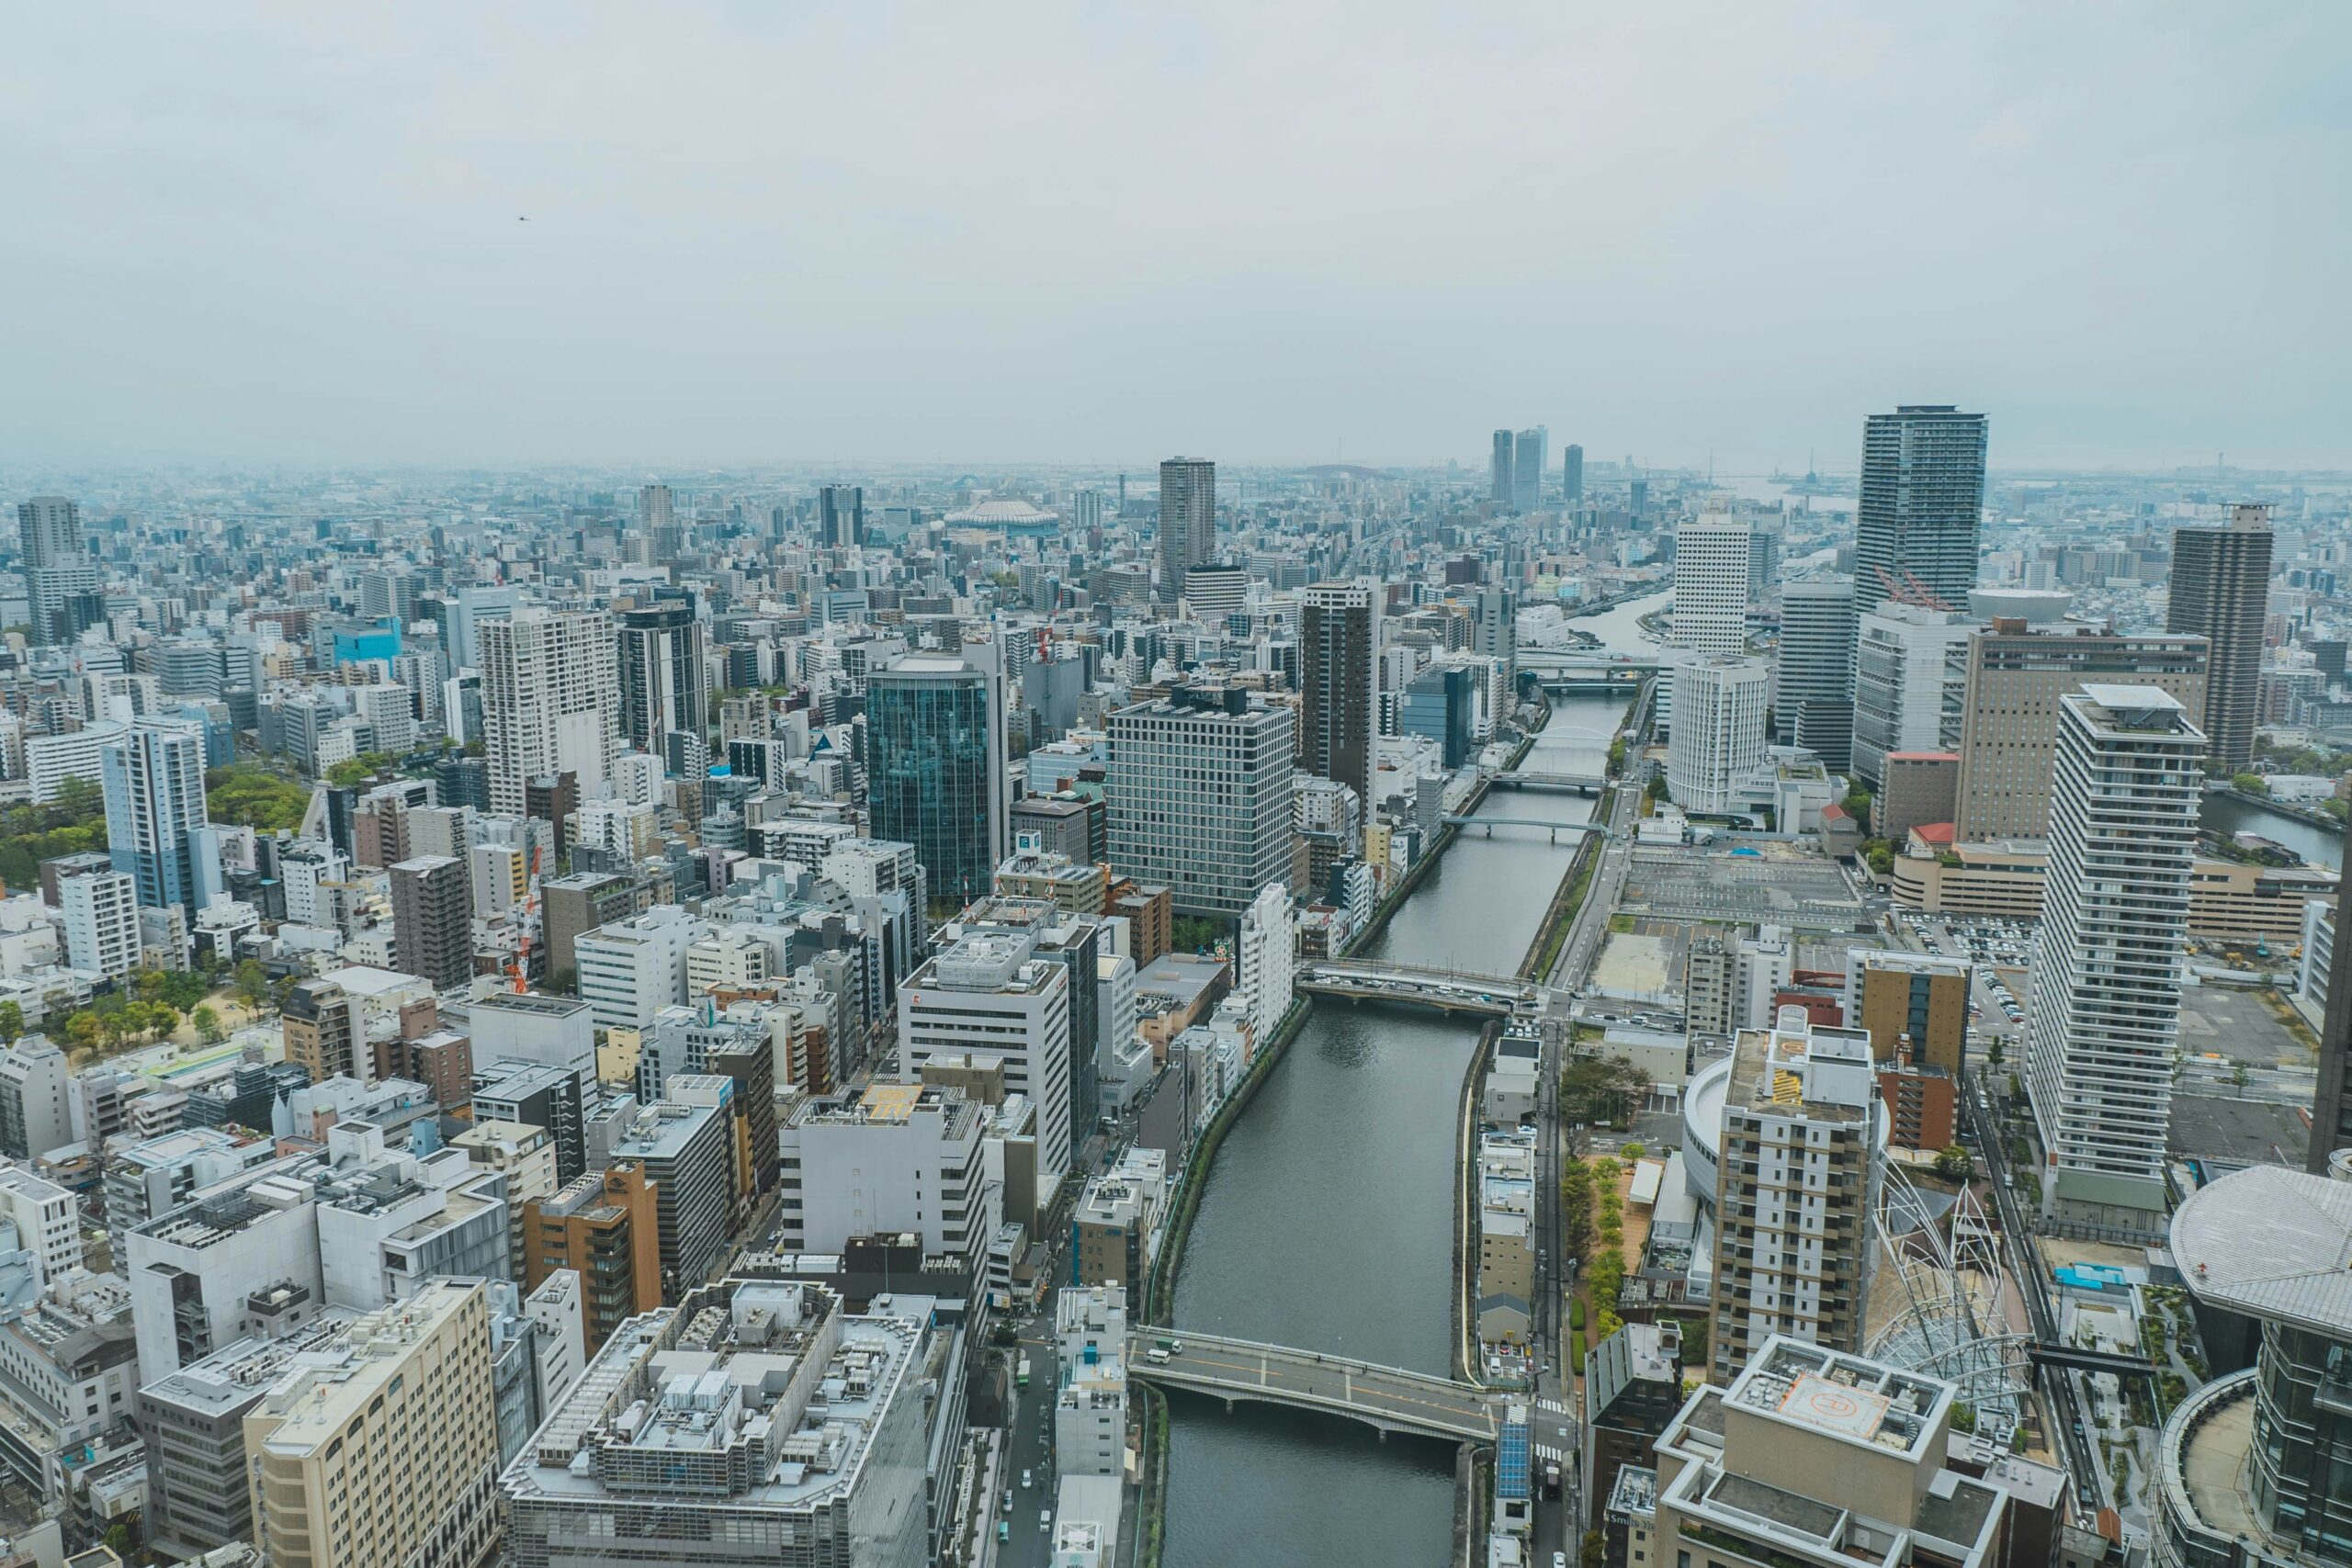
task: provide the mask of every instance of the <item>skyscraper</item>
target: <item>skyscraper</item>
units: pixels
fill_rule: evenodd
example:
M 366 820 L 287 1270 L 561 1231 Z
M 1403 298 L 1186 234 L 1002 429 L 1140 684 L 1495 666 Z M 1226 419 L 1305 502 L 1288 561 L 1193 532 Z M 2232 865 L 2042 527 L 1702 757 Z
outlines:
M 394 920 L 395 957 L 401 971 L 424 977 L 440 990 L 464 986 L 472 975 L 470 884 L 466 862 L 451 856 L 418 856 L 390 867 Z
M 994 868 L 1008 854 L 1004 690 L 996 673 L 952 654 L 910 654 L 868 676 L 866 705 L 870 833 L 873 838 L 910 843 L 926 875 L 929 898 L 934 906 L 953 909 L 991 892 Z
M 1836 577 L 1784 583 L 1781 587 L 1781 625 L 1774 668 L 1773 712 L 1781 740 L 1813 750 L 1830 771 L 1843 773 L 1850 766 L 1852 705 L 1849 669 L 1855 642 L 1854 592 L 1849 579 Z
M 1377 654 L 1380 621 L 1380 591 L 1376 583 L 1355 581 L 1317 583 L 1303 589 L 1299 644 L 1302 695 L 1296 764 L 1302 771 L 1347 784 L 1370 818 L 1378 729 Z
M 1514 499 L 1513 470 L 1515 444 L 1512 431 L 1498 428 L 1493 433 L 1490 468 L 1489 500 L 1492 504 L 1506 508 L 1511 506 Z
M 862 487 L 846 485 L 827 485 L 820 491 L 820 541 L 828 547 L 846 547 L 862 546 L 867 541 Z
M 1179 912 L 1237 919 L 1268 882 L 1289 881 L 1294 845 L 1294 716 L 1240 689 L 1182 687 L 1161 700 L 1121 709 L 1111 716 L 1108 780 L 1111 862 L 1115 871 L 1143 886 L 1166 886 Z
M 1857 617 L 1913 579 L 1951 609 L 1967 610 L 1977 570 L 1987 434 L 1985 415 L 1962 412 L 1950 405 L 1904 405 L 1892 414 L 1873 414 L 1867 419 L 1857 514 L 1857 562 L 1854 587 Z
M 640 487 L 638 501 L 638 526 L 643 544 L 641 559 L 648 564 L 664 564 L 674 560 L 680 550 L 681 538 L 674 518 L 672 491 L 667 484 L 648 484 Z
M 1210 565 L 1216 558 L 1216 468 L 1212 460 L 1177 457 L 1160 463 L 1159 515 L 1158 525 L 1158 548 L 1160 567 L 1159 597 L 1172 603 L 1183 592 L 1185 572 L 1194 567 Z
M 100 748 L 101 780 L 108 827 L 108 849 L 115 869 L 133 877 L 140 904 L 150 907 L 187 906 L 192 915 L 197 907 L 193 835 L 208 822 L 204 766 L 204 739 L 200 724 L 175 719 L 140 717 Z
M 1516 601 L 1511 588 L 1489 584 L 1477 589 L 1475 598 L 1471 651 L 1479 657 L 1498 660 L 1503 669 L 1506 684 L 1515 688 L 1517 669 L 1516 653 Z
M 570 773 L 582 799 L 599 796 L 611 773 L 619 726 L 616 641 L 611 615 L 604 610 L 555 610 L 543 606 L 516 607 L 506 620 L 483 622 L 476 627 L 482 666 L 482 704 L 492 809 L 500 816 L 526 816 L 528 781 Z
M 1673 720 L 1669 735 L 1667 778 L 1672 800 L 1688 811 L 1719 816 L 1735 810 L 1739 786 L 1756 773 L 1766 758 L 1766 717 L 1770 679 L 1764 660 L 1735 657 L 1702 658 L 1685 655 L 1672 669 Z
M 1584 451 L 1580 445 L 1571 443 L 1564 451 L 1564 503 L 1570 508 L 1579 503 L 1583 498 L 1583 473 Z
M 1675 529 L 1676 553 L 1672 582 L 1673 603 L 1671 638 L 1676 646 L 1704 655 L 1739 656 L 1747 651 L 1746 612 L 1748 601 L 1750 528 L 1747 519 L 1717 510 L 1679 520 Z
M 2209 740 L 2208 766 L 2217 773 L 2245 771 L 2252 762 L 2273 542 L 2267 505 L 2240 504 L 2227 527 L 2183 527 L 2176 530 L 2166 631 L 2204 637 L 2210 645 L 2202 724 Z
M 99 571 L 85 548 L 77 502 L 63 497 L 41 496 L 18 504 L 22 553 L 36 644 L 68 643 L 98 619 Z
M 2061 697 L 2042 924 L 2033 955 L 2027 1042 L 2027 1089 L 2047 1162 L 2043 1213 L 2064 1219 L 2145 1230 L 2160 1222 L 2165 1204 L 2164 1174 L 2205 739 L 2177 699 L 2150 685 L 2094 684 Z
M 1548 430 L 1542 425 L 1518 433 L 1511 469 L 1511 500 L 1514 510 L 1523 513 L 1537 511 L 1542 503 L 1543 480 L 1547 464 Z
M 708 732 L 707 691 L 704 671 L 706 634 L 690 591 L 672 590 L 656 593 L 652 603 L 620 611 L 618 634 L 619 709 L 622 735 L 633 748 L 662 756 L 666 737 L 674 730 L 706 738 Z
M 1874 791 L 1883 786 L 1885 758 L 1895 752 L 1949 750 L 1959 746 L 1969 640 L 1978 627 L 1962 614 L 1888 601 L 1862 614 L 1857 634 L 1850 764 L 1853 775 Z

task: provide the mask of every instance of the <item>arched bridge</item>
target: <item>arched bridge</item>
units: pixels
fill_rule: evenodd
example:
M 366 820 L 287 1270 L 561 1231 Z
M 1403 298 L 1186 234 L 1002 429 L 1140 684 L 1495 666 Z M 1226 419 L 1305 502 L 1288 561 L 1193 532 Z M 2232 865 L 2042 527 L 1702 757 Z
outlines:
M 1461 1442 L 1495 1443 L 1502 1418 L 1501 1398 L 1472 1384 L 1329 1354 L 1218 1337 L 1141 1327 L 1129 1334 L 1128 1375 L 1169 1388 L 1188 1390 L 1231 1401 L 1250 1400 L 1342 1416 L 1386 1431 L 1403 1432 Z
M 1309 964 L 1297 974 L 1296 989 L 1309 994 L 1357 1000 L 1376 1000 L 1419 1004 L 1447 1011 L 1498 1018 L 1543 1010 L 1546 999 L 1544 987 L 1532 981 L 1489 976 L 1463 971 L 1430 969 L 1359 960 L 1333 960 Z

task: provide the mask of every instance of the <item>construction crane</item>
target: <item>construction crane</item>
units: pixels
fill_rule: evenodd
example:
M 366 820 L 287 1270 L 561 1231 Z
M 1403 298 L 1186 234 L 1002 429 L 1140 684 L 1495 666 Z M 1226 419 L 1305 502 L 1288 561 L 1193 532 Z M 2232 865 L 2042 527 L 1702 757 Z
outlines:
M 1884 589 L 1886 600 L 1893 603 L 1917 605 L 1942 612 L 1950 612 L 1953 607 L 1944 601 L 1906 568 L 1903 570 L 1904 581 L 1900 585 L 1884 566 L 1874 566 L 1873 570 Z

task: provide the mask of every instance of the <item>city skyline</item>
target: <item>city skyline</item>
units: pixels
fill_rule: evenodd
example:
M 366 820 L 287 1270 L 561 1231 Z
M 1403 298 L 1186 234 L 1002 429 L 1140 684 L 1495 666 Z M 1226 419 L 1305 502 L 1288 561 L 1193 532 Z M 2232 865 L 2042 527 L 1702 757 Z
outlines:
M 2324 264 L 2352 227 L 2326 63 L 2343 54 L 2344 17 L 2275 8 L 2222 21 L 2182 8 L 2143 27 L 2066 14 L 1950 17 L 1825 12 L 1815 27 L 1723 10 L 1707 24 L 1528 10 L 1468 20 L 1302 6 L 1161 17 L 940 15 L 922 28 L 877 16 L 681 13 L 648 28 L 619 13 L 518 18 L 449 40 L 428 17 L 150 19 L 128 28 L 95 6 L 17 17 L 3 72 L 18 240 L 0 265 L 11 342 L 45 372 L 0 392 L 13 448 L 61 457 L 396 462 L 579 459 L 620 451 L 677 464 L 763 457 L 1068 459 L 1128 451 L 1211 451 L 1227 462 L 1477 460 L 1485 432 L 1541 423 L 1602 455 L 1757 472 L 1821 451 L 1842 466 L 1858 412 L 1925 399 L 1998 411 L 1997 463 L 2348 465 L 2345 395 L 2325 371 L 2347 345 Z M 1145 192 L 1175 180 L 1213 194 L 1209 228 Z M 649 80 L 700 83 L 616 117 Z M 1572 198 L 1517 200 L 1530 174 Z

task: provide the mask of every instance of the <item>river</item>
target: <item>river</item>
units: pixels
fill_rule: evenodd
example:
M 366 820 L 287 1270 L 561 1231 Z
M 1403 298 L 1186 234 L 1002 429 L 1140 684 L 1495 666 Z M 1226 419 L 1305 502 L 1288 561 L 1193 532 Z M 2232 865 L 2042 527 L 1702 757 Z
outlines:
M 2224 835 L 2244 831 L 2267 838 L 2295 852 L 2307 863 L 2330 869 L 2339 869 L 2344 862 L 2345 834 L 2341 829 L 2331 830 L 2261 805 L 2224 794 L 2215 793 L 2205 795 L 2201 809 L 2202 825 L 2210 830 Z
M 1430 1012 L 1322 1002 L 1228 1135 L 1211 1167 L 1173 1292 L 1175 1325 L 1348 1354 L 1442 1374 L 1450 1369 L 1453 1223 L 1459 1094 L 1479 1029 Z M 1454 1455 L 1450 1445 L 1376 1435 L 1351 1423 L 1266 1406 L 1237 1405 L 1172 1395 L 1163 1562 L 1170 1568 L 1219 1568 L 1234 1562 L 1422 1567 L 1444 1562 L 1452 1536 Z M 1463 833 L 1366 953 L 1500 974 L 1515 970 L 1575 852 L 1529 829 Z M 1597 771 L 1622 715 L 1620 704 L 1600 697 L 1560 700 L 1525 764 L 1532 770 Z M 1508 791 L 1485 808 L 1496 816 L 1585 821 L 1595 803 L 1581 796 Z M 1664 594 L 1616 607 L 1583 623 L 1614 646 L 1638 649 L 1637 617 L 1665 602 Z

